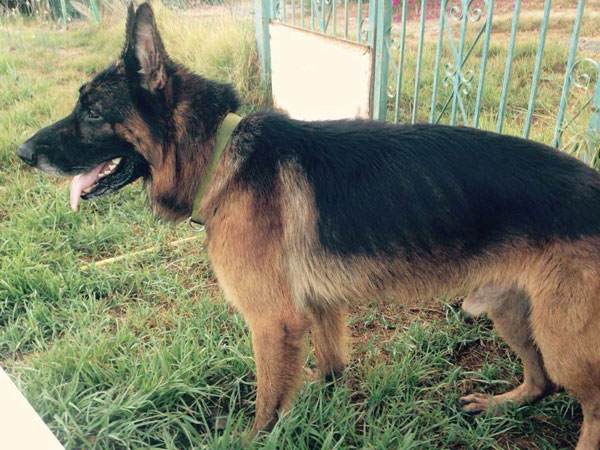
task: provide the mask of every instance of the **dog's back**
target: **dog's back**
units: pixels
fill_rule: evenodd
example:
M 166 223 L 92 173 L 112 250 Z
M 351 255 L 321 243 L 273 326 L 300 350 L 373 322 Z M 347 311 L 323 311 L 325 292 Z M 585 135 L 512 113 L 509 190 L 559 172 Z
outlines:
M 396 126 L 380 122 L 348 121 L 299 122 L 274 113 L 247 117 L 240 127 L 240 134 L 252 130 L 236 150 L 245 159 L 239 170 L 239 181 L 259 188 L 264 195 L 277 196 L 277 171 L 289 163 L 297 164 L 309 184 L 318 214 L 318 232 L 321 244 L 329 252 L 343 255 L 429 251 L 441 248 L 478 252 L 505 239 L 524 238 L 534 243 L 556 238 L 575 239 L 600 232 L 600 177 L 597 172 L 555 149 L 518 138 L 467 128 L 428 125 Z

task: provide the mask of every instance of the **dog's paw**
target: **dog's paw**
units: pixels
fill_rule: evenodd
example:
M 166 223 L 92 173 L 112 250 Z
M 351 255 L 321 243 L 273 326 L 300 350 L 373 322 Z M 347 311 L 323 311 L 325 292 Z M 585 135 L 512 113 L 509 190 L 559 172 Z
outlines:
M 458 401 L 459 406 L 461 406 L 463 411 L 471 415 L 479 414 L 488 410 L 492 404 L 493 396 L 485 394 L 475 393 L 469 395 L 461 397 Z
M 309 383 L 319 381 L 321 377 L 320 378 L 320 373 L 318 370 L 307 367 L 303 367 L 303 374 L 305 381 Z

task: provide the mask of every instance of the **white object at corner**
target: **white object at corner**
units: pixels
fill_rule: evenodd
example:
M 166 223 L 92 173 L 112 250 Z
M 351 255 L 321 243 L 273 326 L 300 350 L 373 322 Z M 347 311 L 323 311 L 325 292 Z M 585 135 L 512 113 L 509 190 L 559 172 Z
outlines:
M 64 450 L 64 448 L 35 411 L 1 367 L 0 368 L 0 448 L 7 450 Z

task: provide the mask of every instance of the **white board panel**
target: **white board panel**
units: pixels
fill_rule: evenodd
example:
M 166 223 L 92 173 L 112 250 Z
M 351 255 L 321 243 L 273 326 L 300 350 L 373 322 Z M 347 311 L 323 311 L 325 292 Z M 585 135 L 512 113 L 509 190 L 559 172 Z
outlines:
M 370 47 L 360 44 L 334 38 L 280 23 L 271 23 L 269 27 L 270 35 L 272 82 L 273 99 L 275 107 L 285 110 L 292 118 L 307 120 L 318 120 L 352 118 L 358 117 L 369 118 L 370 114 L 369 110 L 372 74 L 372 56 Z
M 62 446 L 5 372 L 0 368 L 0 449 L 23 450 L 65 450 Z

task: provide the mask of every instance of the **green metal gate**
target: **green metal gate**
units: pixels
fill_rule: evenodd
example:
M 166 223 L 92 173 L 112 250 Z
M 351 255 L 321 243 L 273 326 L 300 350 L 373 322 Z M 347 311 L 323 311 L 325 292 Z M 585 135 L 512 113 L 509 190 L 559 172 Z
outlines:
M 533 138 L 570 151 L 587 163 L 599 167 L 600 133 L 600 64 L 596 55 L 581 50 L 580 32 L 587 0 L 579 0 L 572 11 L 552 11 L 552 0 L 545 0 L 537 18 L 525 17 L 520 0 L 514 0 L 510 13 L 496 16 L 497 0 L 255 0 L 258 46 L 265 76 L 270 74 L 268 22 L 277 21 L 344 39 L 366 43 L 374 49 L 374 69 L 372 99 L 373 119 L 407 123 L 424 122 L 466 125 Z M 554 34 L 548 43 L 548 31 L 558 22 L 566 25 L 568 35 L 561 39 Z M 528 37 L 527 42 L 519 42 L 523 27 Z M 600 31 L 597 31 L 597 51 L 600 55 Z M 540 91 L 545 98 L 539 101 Z M 519 28 L 520 19 L 525 24 Z

